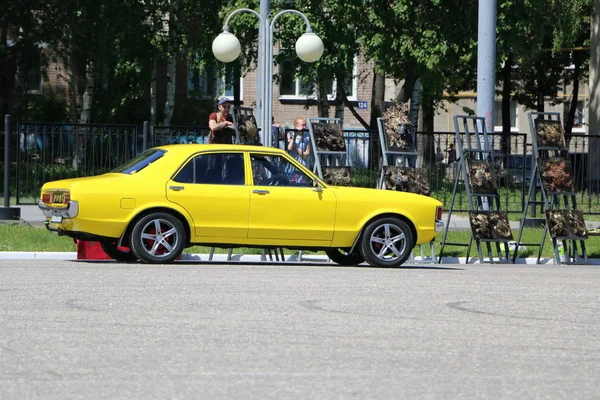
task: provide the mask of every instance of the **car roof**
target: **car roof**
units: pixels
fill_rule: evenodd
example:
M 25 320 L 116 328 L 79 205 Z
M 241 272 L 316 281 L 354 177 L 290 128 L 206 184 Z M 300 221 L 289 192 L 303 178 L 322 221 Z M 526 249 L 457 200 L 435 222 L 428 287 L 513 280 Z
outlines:
M 168 151 L 183 152 L 187 153 L 191 152 L 208 151 L 248 151 L 278 154 L 286 154 L 286 152 L 280 149 L 254 145 L 219 144 L 174 144 L 170 145 L 159 146 L 155 147 Z

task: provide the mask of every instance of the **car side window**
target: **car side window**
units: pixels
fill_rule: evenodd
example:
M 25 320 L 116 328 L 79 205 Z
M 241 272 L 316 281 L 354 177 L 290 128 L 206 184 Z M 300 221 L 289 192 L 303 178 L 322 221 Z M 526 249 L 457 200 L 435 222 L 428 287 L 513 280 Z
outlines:
M 173 179 L 176 182 L 185 183 L 243 185 L 245 184 L 245 171 L 243 153 L 215 153 L 213 154 L 201 154 L 191 159 L 177 174 Z
M 251 157 L 252 172 L 254 185 L 259 186 L 289 186 L 312 187 L 313 182 L 311 177 L 306 174 L 295 165 L 284 157 L 280 156 L 263 155 L 259 154 L 252 154 Z

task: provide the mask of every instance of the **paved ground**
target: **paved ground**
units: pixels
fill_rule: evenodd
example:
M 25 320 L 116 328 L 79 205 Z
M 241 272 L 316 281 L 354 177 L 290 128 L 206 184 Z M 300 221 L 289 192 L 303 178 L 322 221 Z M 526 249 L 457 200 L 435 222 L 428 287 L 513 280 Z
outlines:
M 441 267 L 384 269 L 363 267 L 347 268 L 318 265 L 213 265 L 183 262 L 167 266 L 128 265 L 111 262 L 56 261 L 0 261 L 0 398 L 4 400 L 49 399 L 302 399 L 597 399 L 600 392 L 600 313 L 599 305 L 600 268 L 590 267 L 449 265 Z

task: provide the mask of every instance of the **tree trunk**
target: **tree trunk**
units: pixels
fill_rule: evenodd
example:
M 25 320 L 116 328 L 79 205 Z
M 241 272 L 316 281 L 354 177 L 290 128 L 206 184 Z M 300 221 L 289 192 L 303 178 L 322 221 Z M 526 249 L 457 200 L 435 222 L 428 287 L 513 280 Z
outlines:
M 435 162 L 435 143 L 433 134 L 434 130 L 434 119 L 435 111 L 433 102 L 426 93 L 423 93 L 422 99 L 423 121 L 423 127 L 422 131 L 426 133 L 423 137 L 423 143 L 422 156 L 424 165 L 430 168 L 434 168 Z
M 166 99 L 164 109 L 164 117 L 162 125 L 165 126 L 170 126 L 172 117 L 174 112 L 175 93 L 176 75 L 176 59 L 172 56 L 167 62 L 166 87 Z
M 0 76 L 0 116 L 10 113 L 8 101 L 9 86 L 8 81 L 8 74 L 3 72 Z M 7 29 L 8 19 L 4 18 L 0 27 L 0 48 L 8 49 L 7 42 L 7 36 L 8 34 Z M 0 59 L 0 65 L 6 65 L 8 59 L 7 55 L 3 55 Z
M 68 75 L 67 83 L 68 87 L 69 99 L 69 120 L 72 124 L 78 121 L 78 102 L 77 104 L 78 93 L 76 81 L 77 81 L 76 77 L 77 75 L 75 62 L 73 61 L 73 57 L 69 55 L 66 60 Z
M 164 109 L 164 113 L 163 126 L 170 126 L 172 118 L 174 112 L 175 102 L 176 78 L 176 66 L 177 60 L 175 20 L 175 14 L 174 10 L 169 11 L 168 37 L 169 35 L 168 44 L 168 50 L 169 57 L 167 61 L 166 86 L 166 97 Z
M 503 66 L 502 73 L 502 79 L 503 83 L 502 90 L 502 128 L 501 149 L 502 155 L 507 155 L 511 153 L 510 145 L 511 125 L 511 112 L 512 74 L 513 60 L 511 55 L 509 55 Z
M 340 74 L 336 76 L 337 85 L 336 89 L 335 108 L 335 118 L 339 119 L 343 126 L 344 119 L 345 103 L 344 99 L 346 98 L 342 82 L 344 82 L 344 76 Z
M 324 79 L 318 79 L 317 93 L 318 111 L 318 116 L 321 118 L 329 118 L 329 107 L 327 95 L 328 95 L 328 91 L 326 83 Z
M 369 143 L 371 156 L 369 160 L 370 168 L 378 167 L 376 168 L 381 168 L 382 163 L 381 158 L 382 157 L 378 129 L 377 118 L 382 117 L 382 111 L 381 106 L 385 98 L 385 76 L 379 73 L 374 68 L 373 72 L 374 76 L 373 82 L 371 102 L 371 112 L 369 125 L 370 131 L 370 138 Z
M 154 57 L 151 75 L 150 92 L 150 127 L 153 128 L 156 126 L 157 114 L 157 77 L 158 57 Z
M 235 107 L 241 107 L 241 88 L 240 84 L 241 72 L 241 64 L 239 58 L 232 63 L 233 72 L 232 70 L 233 80 L 233 97 L 234 95 L 233 103 Z
M 400 102 L 405 103 L 409 101 L 414 92 L 414 87 L 417 80 L 415 74 L 410 70 L 406 71 L 406 76 L 400 92 L 397 97 L 397 101 Z
M 374 70 L 374 76 L 372 92 L 371 105 L 372 103 L 371 111 L 370 126 L 371 130 L 377 131 L 377 118 L 382 116 L 382 112 L 381 105 L 385 98 L 385 76 L 381 74 Z
M 81 115 L 80 116 L 80 124 L 87 124 L 91 123 L 91 119 L 93 103 L 93 99 L 95 83 L 95 66 L 94 61 L 89 61 L 86 70 L 86 83 L 85 90 L 83 94 Z
M 579 87 L 581 64 L 581 57 L 579 52 L 575 51 L 573 55 L 574 68 L 572 86 L 573 84 L 573 90 L 569 110 L 565 127 L 565 138 L 568 147 L 572 136 L 572 129 L 574 124 L 575 114 L 577 110 L 577 106 L 579 93 Z
M 418 123 L 422 88 L 420 79 L 417 79 L 412 86 L 412 92 L 410 100 L 410 104 L 409 119 L 411 126 L 411 137 L 414 148 L 417 152 L 420 150 L 419 147 L 425 147 L 418 145 L 418 139 L 417 135 L 418 129 Z M 417 167 L 416 162 L 414 158 L 410 159 L 410 167 Z

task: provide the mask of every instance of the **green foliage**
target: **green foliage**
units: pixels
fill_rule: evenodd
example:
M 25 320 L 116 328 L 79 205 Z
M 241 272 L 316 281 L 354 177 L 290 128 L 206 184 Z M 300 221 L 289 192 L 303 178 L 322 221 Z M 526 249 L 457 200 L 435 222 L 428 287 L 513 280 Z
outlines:
M 186 126 L 192 125 L 201 126 L 208 126 L 208 117 L 214 110 L 214 101 L 211 99 L 184 98 L 182 102 L 179 103 L 175 110 L 172 121 L 173 125 Z
M 27 116 L 23 121 L 63 122 L 68 121 L 68 108 L 65 100 L 57 95 L 54 91 L 47 91 L 40 95 L 33 95 L 29 97 Z
M 374 171 L 365 169 L 356 169 L 352 171 L 352 176 L 353 186 L 358 187 L 372 188 L 376 188 L 379 175 L 378 171 Z

